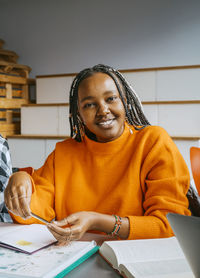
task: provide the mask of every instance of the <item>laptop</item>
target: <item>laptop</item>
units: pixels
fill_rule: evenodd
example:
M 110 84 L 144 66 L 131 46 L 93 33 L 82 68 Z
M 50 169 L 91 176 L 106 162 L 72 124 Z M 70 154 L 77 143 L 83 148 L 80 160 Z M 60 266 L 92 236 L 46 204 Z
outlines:
M 186 257 L 195 276 L 196 277 L 200 277 L 200 217 L 188 216 L 177 214 L 172 213 L 168 213 L 167 218 L 178 241 Z

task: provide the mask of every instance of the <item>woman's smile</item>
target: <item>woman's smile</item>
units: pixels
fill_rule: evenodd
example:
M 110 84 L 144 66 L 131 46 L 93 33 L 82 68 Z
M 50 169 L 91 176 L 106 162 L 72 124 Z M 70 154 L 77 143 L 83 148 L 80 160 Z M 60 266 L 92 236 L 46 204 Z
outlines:
M 104 120 L 97 123 L 97 125 L 101 126 L 99 127 L 108 128 L 112 128 L 114 124 L 114 119 L 115 121 L 114 117 L 113 119 Z

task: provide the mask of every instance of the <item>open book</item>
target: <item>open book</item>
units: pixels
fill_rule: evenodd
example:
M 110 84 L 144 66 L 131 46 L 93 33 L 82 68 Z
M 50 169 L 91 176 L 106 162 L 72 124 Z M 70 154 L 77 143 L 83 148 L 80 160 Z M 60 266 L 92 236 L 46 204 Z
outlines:
M 157 239 L 133 240 L 123 241 L 123 240 L 104 242 L 99 250 L 100 253 L 108 263 L 112 265 L 113 268 L 119 271 L 122 276 L 129 278 L 156 278 L 170 278 L 174 277 L 179 278 L 194 278 L 193 274 L 178 243 L 177 239 L 174 237 L 169 238 Z
M 51 238 L 51 234 L 48 230 L 46 226 L 38 224 L 28 225 L 20 225 L 0 223 L 0 238 L 1 242 L 0 253 L 0 277 L 7 278 L 5 277 L 36 278 L 64 277 L 69 272 L 87 259 L 96 252 L 98 251 L 99 247 L 97 246 L 95 241 L 74 241 L 65 246 L 52 245 L 53 242 L 56 242 L 55 237 Z M 33 243 L 30 245 L 26 243 Z M 29 247 L 33 245 L 31 249 Z M 7 233 L 4 231 L 7 230 Z

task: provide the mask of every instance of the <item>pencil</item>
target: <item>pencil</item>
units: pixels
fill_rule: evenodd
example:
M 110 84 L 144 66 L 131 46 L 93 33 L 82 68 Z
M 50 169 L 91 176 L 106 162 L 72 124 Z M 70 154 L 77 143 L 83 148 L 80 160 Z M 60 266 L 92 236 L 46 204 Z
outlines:
M 46 224 L 47 224 L 51 223 L 46 220 L 35 214 L 31 212 L 31 216 L 35 218 L 36 219 L 37 219 Z

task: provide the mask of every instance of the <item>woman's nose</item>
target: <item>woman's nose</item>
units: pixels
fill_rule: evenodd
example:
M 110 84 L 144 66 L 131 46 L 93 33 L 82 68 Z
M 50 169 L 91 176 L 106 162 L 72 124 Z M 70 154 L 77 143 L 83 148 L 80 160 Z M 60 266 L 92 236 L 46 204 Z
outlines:
M 107 104 L 103 103 L 98 105 L 97 115 L 107 115 L 109 112 L 109 108 Z

